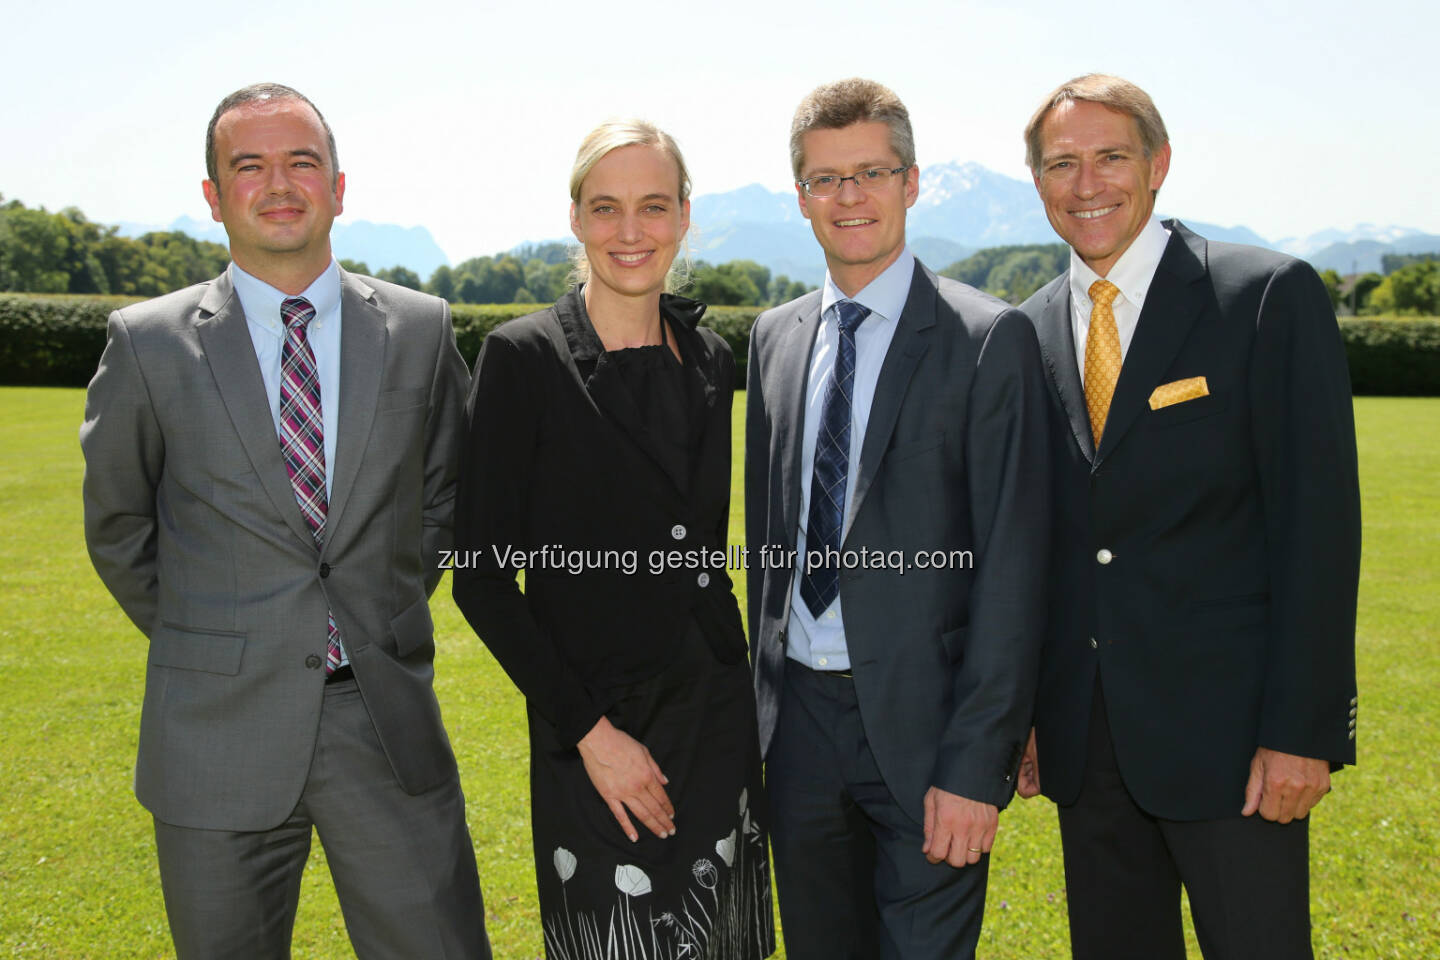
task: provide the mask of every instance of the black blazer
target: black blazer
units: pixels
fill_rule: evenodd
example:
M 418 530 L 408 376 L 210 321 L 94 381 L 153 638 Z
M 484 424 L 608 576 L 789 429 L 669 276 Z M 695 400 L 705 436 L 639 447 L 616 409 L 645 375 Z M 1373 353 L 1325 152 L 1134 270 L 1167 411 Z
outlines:
M 578 287 L 551 308 L 505 323 L 487 336 L 476 362 L 457 499 L 454 597 L 460 609 L 540 716 L 554 726 L 561 743 L 572 744 L 584 736 L 610 705 L 608 690 L 656 674 L 670 662 L 675 644 L 693 616 L 719 659 L 733 664 L 746 656 L 743 629 L 724 560 L 713 555 L 727 546 L 734 356 L 719 335 L 696 325 L 705 308 L 694 301 L 664 295 L 660 304 L 682 353 L 691 427 L 690 476 L 674 476 L 586 315 Z M 524 572 L 524 594 L 517 585 L 514 552 L 551 548 Z
M 1092 693 L 1099 673 L 1119 767 L 1135 801 L 1153 816 L 1187 820 L 1237 816 L 1256 747 L 1353 764 L 1355 700 L 1354 635 L 1360 540 L 1359 496 L 1352 405 L 1344 350 L 1325 288 L 1308 264 L 1268 250 L 1207 241 L 1170 220 L 1171 237 L 1153 281 L 1116 388 L 1099 451 L 1092 444 L 1071 326 L 1068 272 L 1035 294 L 1021 307 L 1034 321 L 1049 374 L 1055 508 L 1050 608 L 1035 721 L 1041 788 L 1058 803 L 1072 802 L 1080 790 Z M 1204 376 L 1210 394 L 1151 410 L 1148 399 L 1158 385 Z

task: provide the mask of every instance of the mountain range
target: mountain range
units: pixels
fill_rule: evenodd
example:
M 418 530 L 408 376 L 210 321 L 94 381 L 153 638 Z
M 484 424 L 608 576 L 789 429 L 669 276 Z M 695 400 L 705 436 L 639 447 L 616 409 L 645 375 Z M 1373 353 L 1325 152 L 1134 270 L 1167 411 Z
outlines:
M 909 246 L 923 262 L 937 270 L 988 246 L 1058 242 L 1030 183 L 1000 174 L 975 163 L 951 162 L 922 167 L 919 197 L 906 218 Z M 738 259 L 750 259 L 769 268 L 772 274 L 818 286 L 825 274 L 824 262 L 807 221 L 800 214 L 793 190 L 771 191 L 758 183 L 721 193 L 698 196 L 692 199 L 690 244 L 694 258 L 716 264 Z M 1440 235 L 1405 227 L 1360 224 L 1349 230 L 1331 228 L 1302 237 L 1289 237 L 1271 242 L 1244 226 L 1221 227 L 1177 213 L 1188 226 L 1210 239 L 1251 244 L 1281 250 L 1308 260 L 1318 269 L 1333 269 L 1340 273 L 1379 271 L 1383 254 L 1440 251 Z M 402 264 L 425 278 L 448 259 L 425 228 L 338 220 L 332 229 L 332 243 L 337 257 L 364 261 L 374 270 Z M 131 237 L 155 229 L 179 230 L 201 239 L 226 243 L 222 225 L 181 217 L 166 227 L 122 222 L 120 233 Z

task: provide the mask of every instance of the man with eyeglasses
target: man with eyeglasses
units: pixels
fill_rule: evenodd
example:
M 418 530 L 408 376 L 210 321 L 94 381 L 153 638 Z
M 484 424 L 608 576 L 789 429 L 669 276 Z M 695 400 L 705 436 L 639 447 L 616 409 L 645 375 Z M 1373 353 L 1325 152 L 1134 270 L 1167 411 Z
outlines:
M 790 960 L 958 959 L 975 954 L 998 811 L 1009 801 L 1030 723 L 1041 631 L 1048 528 L 1044 378 L 1034 331 L 1023 314 L 970 287 L 933 275 L 905 247 L 905 211 L 917 200 L 919 178 L 907 110 L 891 90 L 871 81 L 852 79 L 821 86 L 805 98 L 795 114 L 790 143 L 799 204 L 826 256 L 824 288 L 762 314 L 752 332 L 748 376 L 746 467 L 749 615 L 762 748 L 766 756 L 782 926 Z

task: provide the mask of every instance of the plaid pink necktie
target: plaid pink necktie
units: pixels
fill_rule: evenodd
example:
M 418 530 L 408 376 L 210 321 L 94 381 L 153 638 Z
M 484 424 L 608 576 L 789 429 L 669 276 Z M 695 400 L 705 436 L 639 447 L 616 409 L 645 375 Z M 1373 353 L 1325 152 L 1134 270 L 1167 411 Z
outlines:
M 286 329 L 286 338 L 282 349 L 280 401 L 281 450 L 297 503 L 318 547 L 323 547 L 328 504 L 325 480 L 325 458 L 321 393 L 314 353 L 307 340 L 307 327 L 316 314 L 315 308 L 304 298 L 289 298 L 282 302 L 281 313 Z M 328 637 L 325 669 L 327 677 L 341 664 L 342 655 L 339 633 L 332 613 L 328 613 Z

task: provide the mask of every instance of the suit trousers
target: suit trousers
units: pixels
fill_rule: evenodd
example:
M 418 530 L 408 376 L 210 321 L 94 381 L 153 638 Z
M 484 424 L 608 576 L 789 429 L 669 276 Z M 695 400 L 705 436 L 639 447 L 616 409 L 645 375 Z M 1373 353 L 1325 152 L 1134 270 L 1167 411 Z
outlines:
M 1245 798 L 1235 797 L 1236 816 L 1214 820 L 1176 821 L 1151 816 L 1139 807 L 1128 792 L 1117 763 L 1101 687 L 1096 678 L 1082 787 L 1074 804 L 1058 806 L 1064 860 L 1072 951 L 1075 960 L 1186 960 L 1179 895 L 1182 883 L 1188 896 L 1197 937 L 1205 960 L 1313 960 L 1310 942 L 1307 818 L 1284 824 L 1238 815 Z
M 191 829 L 155 821 L 161 879 L 171 930 L 179 960 L 264 960 L 288 958 L 302 874 L 310 849 L 312 826 L 323 845 L 353 949 L 360 960 L 470 960 L 490 958 L 481 893 L 458 778 L 414 797 L 402 791 L 380 745 L 355 680 L 326 685 L 318 738 L 306 785 L 293 814 L 273 830 L 255 832 Z
M 772 811 L 772 847 L 786 955 L 791 960 L 960 960 L 974 956 L 983 910 L 989 858 L 960 869 L 928 863 L 923 854 L 923 825 L 899 807 L 881 775 L 866 738 L 853 679 L 813 671 L 787 659 L 778 723 L 765 768 Z

